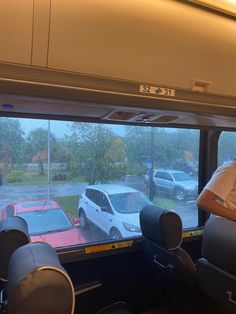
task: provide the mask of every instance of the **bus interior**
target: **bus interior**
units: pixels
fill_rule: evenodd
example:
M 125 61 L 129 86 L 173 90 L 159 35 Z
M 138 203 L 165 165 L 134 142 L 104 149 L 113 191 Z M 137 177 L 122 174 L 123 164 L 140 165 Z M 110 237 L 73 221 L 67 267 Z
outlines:
M 16 216 L 26 221 L 31 244 L 44 241 L 52 247 L 74 286 L 75 302 L 72 312 L 85 314 L 106 313 L 160 314 L 209 313 L 219 314 L 236 313 L 236 284 L 235 225 L 235 221 L 223 221 L 224 227 L 217 221 L 213 227 L 208 213 L 197 207 L 197 197 L 219 165 L 235 159 L 236 143 L 236 1 L 130 0 L 126 1 L 88 0 L 1 0 L 0 5 L 0 205 L 0 224 Z M 8 279 L 2 276 L 2 290 Z M 9 314 L 18 312 L 9 307 Z M 219 267 L 220 275 L 213 273 Z M 7 255 L 0 250 L 2 258 Z M 226 230 L 231 230 L 228 239 Z M 38 313 L 36 304 L 34 314 Z

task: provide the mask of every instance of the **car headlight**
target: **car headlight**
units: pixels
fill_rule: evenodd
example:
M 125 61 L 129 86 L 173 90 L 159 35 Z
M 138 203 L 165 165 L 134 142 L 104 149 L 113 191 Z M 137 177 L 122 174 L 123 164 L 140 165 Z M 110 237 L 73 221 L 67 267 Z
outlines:
M 140 230 L 140 227 L 135 225 L 124 222 L 123 223 L 123 224 L 126 230 L 133 232 L 140 232 L 141 228 Z

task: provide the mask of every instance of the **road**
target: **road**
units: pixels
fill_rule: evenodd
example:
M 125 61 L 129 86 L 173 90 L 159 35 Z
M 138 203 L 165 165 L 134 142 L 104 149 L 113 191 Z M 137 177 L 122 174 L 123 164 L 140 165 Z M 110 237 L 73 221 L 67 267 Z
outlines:
M 14 201 L 17 201 L 31 199 L 42 199 L 48 197 L 48 186 L 46 185 L 19 186 L 13 186 L 7 185 L 5 186 L 0 186 L 0 206 L 1 208 Z M 50 184 L 50 197 L 52 198 L 57 196 L 61 196 L 80 195 L 84 190 L 88 183 L 67 183 L 65 184 Z
M 0 208 L 4 207 L 8 204 L 14 201 L 18 201 L 30 199 L 34 198 L 35 199 L 40 199 L 48 197 L 48 184 L 40 185 L 32 185 L 22 186 L 4 185 L 0 186 Z M 85 189 L 88 183 L 51 183 L 49 189 L 51 198 L 61 196 L 80 195 Z M 117 184 L 128 185 L 134 188 L 136 188 L 144 192 L 147 191 L 143 181 L 142 177 L 130 176 L 123 181 L 117 182 Z

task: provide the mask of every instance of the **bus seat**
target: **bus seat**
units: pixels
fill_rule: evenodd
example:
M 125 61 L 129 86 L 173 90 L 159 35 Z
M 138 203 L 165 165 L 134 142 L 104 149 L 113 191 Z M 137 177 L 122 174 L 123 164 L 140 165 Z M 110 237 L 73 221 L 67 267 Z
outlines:
M 71 281 L 67 273 L 61 265 L 57 255 L 53 249 L 49 244 L 41 242 L 35 242 L 23 246 L 17 249 L 12 255 L 10 259 L 8 271 L 8 284 L 7 288 L 8 310 L 8 314 L 33 314 L 50 314 L 54 313 L 61 314 L 70 314 L 74 313 L 75 297 L 74 289 Z
M 212 216 L 208 221 L 205 226 L 202 245 L 202 257 L 197 262 L 197 275 L 200 286 L 203 290 L 206 293 L 229 310 L 236 314 L 236 222 L 223 218 L 215 216 Z
M 181 303 L 181 297 L 186 296 L 191 296 L 193 298 L 199 290 L 197 285 L 195 265 L 193 263 L 190 257 L 180 246 L 182 242 L 182 223 L 181 219 L 177 213 L 157 207 L 153 205 L 147 205 L 140 211 L 140 224 L 143 236 L 142 241 L 142 248 L 146 258 L 150 261 L 155 271 L 161 282 L 161 287 L 164 293 L 164 301 L 169 304 L 170 303 L 175 304 L 179 302 Z M 179 312 L 183 313 L 182 310 Z
M 28 227 L 26 222 L 23 218 L 16 216 L 12 216 L 0 222 L 0 261 L 1 259 L 0 268 L 0 279 L 3 281 L 7 281 L 7 271 L 10 258 L 13 252 L 18 248 L 30 242 L 30 239 L 28 235 Z
M 120 301 L 112 304 L 106 307 L 95 313 L 96 314 L 131 314 L 134 313 L 130 311 L 127 306 L 125 302 Z

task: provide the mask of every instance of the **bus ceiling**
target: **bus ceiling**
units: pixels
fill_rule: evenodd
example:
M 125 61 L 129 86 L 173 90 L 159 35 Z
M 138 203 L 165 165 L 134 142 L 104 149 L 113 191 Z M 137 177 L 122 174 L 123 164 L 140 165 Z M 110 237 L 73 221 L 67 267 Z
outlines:
M 3 115 L 28 114 L 59 116 L 71 116 L 87 120 L 133 123 L 150 123 L 160 125 L 195 125 L 229 127 L 234 127 L 236 119 L 236 63 L 235 59 L 236 43 L 236 25 L 234 16 L 207 9 L 192 3 L 201 1 L 145 0 L 121 0 L 117 2 L 102 0 L 69 0 L 70 5 L 61 0 L 55 1 L 50 6 L 50 0 L 40 1 L 26 0 L 18 2 L 12 0 L 0 3 L 0 22 L 2 26 L 0 34 L 1 45 L 0 58 L 0 111 Z

